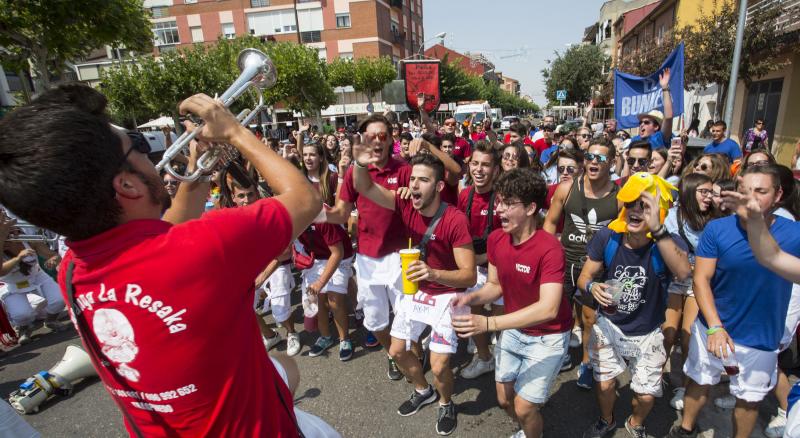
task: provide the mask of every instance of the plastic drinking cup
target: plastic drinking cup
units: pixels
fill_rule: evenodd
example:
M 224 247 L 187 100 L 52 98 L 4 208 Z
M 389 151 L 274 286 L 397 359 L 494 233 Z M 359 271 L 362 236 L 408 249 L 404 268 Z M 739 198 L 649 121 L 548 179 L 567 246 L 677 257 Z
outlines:
M 401 259 L 402 273 L 403 293 L 409 295 L 415 294 L 419 289 L 418 282 L 410 281 L 407 278 L 406 272 L 411 262 L 415 261 L 420 259 L 420 250 L 416 248 L 410 249 L 403 249 L 399 251 Z

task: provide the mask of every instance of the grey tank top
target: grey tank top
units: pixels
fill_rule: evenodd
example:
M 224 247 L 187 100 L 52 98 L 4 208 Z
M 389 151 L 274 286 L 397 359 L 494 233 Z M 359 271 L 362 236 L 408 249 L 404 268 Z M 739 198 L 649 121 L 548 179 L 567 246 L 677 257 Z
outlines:
M 583 263 L 586 256 L 586 248 L 587 244 L 595 232 L 601 228 L 606 226 L 618 216 L 618 212 L 616 196 L 619 187 L 612 183 L 612 189 L 605 197 L 597 199 L 587 198 L 585 194 L 583 176 L 572 185 L 567 201 L 564 206 L 564 227 L 561 236 L 561 242 L 565 252 L 565 258 L 568 263 Z

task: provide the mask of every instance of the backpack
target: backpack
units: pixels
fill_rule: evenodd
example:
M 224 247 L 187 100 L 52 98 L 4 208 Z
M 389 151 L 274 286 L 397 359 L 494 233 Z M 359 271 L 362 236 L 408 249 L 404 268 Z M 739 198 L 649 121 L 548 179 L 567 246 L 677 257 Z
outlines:
M 667 289 L 671 280 L 671 276 L 661 255 L 655 243 L 652 243 L 653 246 L 650 251 L 650 256 L 652 267 L 665 290 Z M 606 244 L 604 251 L 604 264 L 607 270 L 611 264 L 613 259 L 622 243 L 623 234 L 614 232 L 610 237 Z

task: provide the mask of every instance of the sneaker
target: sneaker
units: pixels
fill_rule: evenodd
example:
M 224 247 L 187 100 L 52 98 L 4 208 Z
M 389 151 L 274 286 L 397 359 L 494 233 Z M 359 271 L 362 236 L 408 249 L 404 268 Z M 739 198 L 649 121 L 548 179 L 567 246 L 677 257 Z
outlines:
M 722 397 L 721 397 L 714 400 L 714 403 L 717 408 L 725 410 L 730 410 L 735 408 L 736 402 L 736 398 L 732 395 L 727 395 Z
M 445 436 L 450 435 L 456 429 L 457 423 L 457 415 L 454 403 L 452 401 L 446 405 L 439 405 L 436 427 L 437 434 Z
M 364 347 L 367 348 L 374 348 L 380 345 L 379 341 L 378 340 L 371 331 L 368 331 L 367 334 L 364 339 Z
M 778 408 L 778 414 L 772 418 L 764 432 L 767 437 L 772 438 L 782 438 L 784 435 L 784 431 L 787 423 L 786 412 L 782 409 Z
M 402 379 L 403 375 L 399 369 L 396 363 L 392 358 L 388 358 L 388 367 L 387 376 L 390 380 L 394 380 L 394 381 Z
M 339 353 L 339 357 L 340 361 L 347 361 L 351 359 L 353 354 L 353 348 L 352 343 L 350 339 L 340 340 Z
M 669 432 L 667 436 L 669 438 L 697 438 L 697 432 L 696 428 L 692 431 L 687 431 L 682 428 L 680 424 L 677 424 L 672 427 Z
M 526 438 L 526 436 L 524 432 L 524 430 L 520 429 L 509 438 Z
M 674 395 L 670 401 L 670 405 L 674 410 L 682 411 L 684 404 L 685 388 L 679 387 L 674 390 Z
M 582 340 L 582 329 L 579 327 L 574 327 L 572 331 L 570 336 L 569 347 L 574 348 L 581 346 Z
M 583 438 L 602 438 L 611 432 L 616 428 L 616 424 L 613 418 L 610 423 L 605 421 L 603 418 L 598 418 L 596 422 L 591 425 L 583 434 Z
M 329 348 L 333 345 L 334 341 L 332 336 L 325 337 L 320 335 L 315 343 L 311 348 L 308 355 L 311 357 L 315 357 L 319 356 L 325 352 Z
M 411 397 L 398 408 L 398 414 L 402 416 L 410 416 L 415 414 L 425 405 L 435 402 L 438 398 L 438 393 L 430 385 L 425 394 L 421 394 L 415 390 L 412 393 Z
M 68 321 L 57 321 L 58 315 L 57 315 L 48 316 L 44 322 L 44 326 L 49 329 L 53 332 L 60 332 L 66 330 L 72 323 Z
M 581 363 L 577 372 L 577 376 L 578 378 L 577 382 L 577 386 L 584 389 L 591 390 L 593 386 L 594 379 L 593 378 L 592 368 L 590 364 L 586 363 Z
M 276 332 L 275 332 L 274 336 L 270 338 L 262 337 L 264 345 L 267 350 L 268 351 L 276 345 L 282 340 L 280 334 Z
M 24 345 L 30 343 L 32 340 L 32 329 L 30 325 L 22 326 L 16 328 L 18 336 L 18 345 Z
M 431 340 L 431 336 L 432 332 L 429 334 L 424 338 L 422 340 L 420 343 L 423 353 L 429 350 Z
M 560 369 L 560 373 L 561 372 L 568 370 L 572 367 L 571 362 L 571 357 L 568 351 L 565 351 L 563 356 L 562 357 L 562 361 Z
M 287 333 L 287 355 L 294 356 L 298 354 L 301 350 L 302 345 L 301 344 L 300 337 L 298 333 Z
M 634 426 L 630 424 L 630 418 L 629 416 L 625 423 L 625 428 L 632 438 L 647 438 L 647 435 L 645 431 L 645 427 L 642 425 L 638 426 Z
M 461 377 L 468 379 L 474 379 L 484 374 L 495 370 L 495 363 L 493 357 L 485 361 L 479 358 L 479 356 L 475 355 L 469 365 L 461 371 Z
M 473 355 L 477 352 L 477 348 L 474 342 L 473 338 L 470 337 L 468 341 L 467 352 L 472 355 Z

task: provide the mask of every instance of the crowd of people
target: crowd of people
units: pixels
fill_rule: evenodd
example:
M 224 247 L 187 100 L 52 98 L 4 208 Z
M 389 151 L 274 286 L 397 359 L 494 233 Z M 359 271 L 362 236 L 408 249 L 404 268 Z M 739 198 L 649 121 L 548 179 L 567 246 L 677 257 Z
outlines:
M 240 154 L 197 182 L 185 182 L 151 166 L 148 143 L 136 132 L 116 132 L 108 123 L 103 95 L 76 85 L 59 87 L 0 120 L 0 201 L 9 212 L 0 218 L 1 300 L 20 343 L 28 342 L 37 318 L 54 330 L 64 329 L 59 317 L 67 306 L 102 378 L 124 415 L 131 436 L 211 434 L 337 436 L 324 422 L 293 407 L 291 397 L 299 376 L 293 360 L 268 351 L 285 339 L 287 356 L 322 357 L 337 344 L 339 361 L 349 361 L 357 347 L 382 351 L 388 379 L 411 383 L 407 399 L 398 399 L 398 415 L 408 417 L 437 402 L 435 433 L 446 436 L 457 430 L 458 408 L 452 397 L 454 380 L 494 374 L 497 403 L 521 427 L 514 437 L 541 437 L 545 419 L 541 412 L 558 374 L 575 368 L 577 387 L 595 391 L 599 416 L 585 425 L 584 438 L 603 438 L 622 426 L 633 438 L 646 437 L 645 424 L 656 399 L 664 394 L 667 359 L 676 354 L 682 369 L 682 383 L 674 388 L 670 405 L 684 414 L 668 436 L 697 437 L 697 416 L 708 399 L 709 387 L 727 375 L 731 394 L 713 402 L 732 411 L 734 437 L 749 437 L 756 424 L 759 403 L 773 391 L 780 406 L 764 432 L 771 437 L 792 436 L 791 385 L 783 370 L 795 366 L 780 353 L 793 345 L 800 317 L 800 287 L 796 286 L 800 249 L 800 192 L 790 168 L 777 164 L 760 129 L 748 135 L 743 148 L 728 136 L 724 121 L 710 123 L 710 144 L 697 156 L 687 154 L 688 131 L 674 136 L 668 70 L 661 77 L 665 110 L 641 114 L 634 137 L 611 120 L 568 127 L 546 115 L 539 125 L 516 121 L 504 135 L 486 123 L 459 123 L 449 117 L 440 125 L 423 112 L 404 122 L 394 114 L 368 115 L 354 131 L 344 129 L 325 135 L 303 124 L 284 140 L 240 127 L 221 104 L 201 94 L 182 102 L 181 112 L 197 114 L 205 121 L 198 139 L 174 166 L 178 173 L 193 169 L 198 156 L 212 142 L 230 143 Z M 39 242 L 17 242 L 14 216 L 63 236 L 59 251 Z M 628 369 L 633 400 L 627 418 L 614 418 L 618 377 Z M 296 280 L 300 288 L 304 325 L 314 343 L 302 345 L 291 300 Z M 462 341 L 473 358 L 456 376 L 450 360 Z M 163 364 L 204 356 L 204 365 L 160 372 Z M 278 327 L 265 324 L 264 313 L 271 312 Z M 579 362 L 572 364 L 570 349 L 580 349 Z M 241 337 L 234 344 L 225 334 L 233 330 Z M 43 269 L 56 269 L 59 285 Z M 419 256 L 407 263 L 408 251 Z

